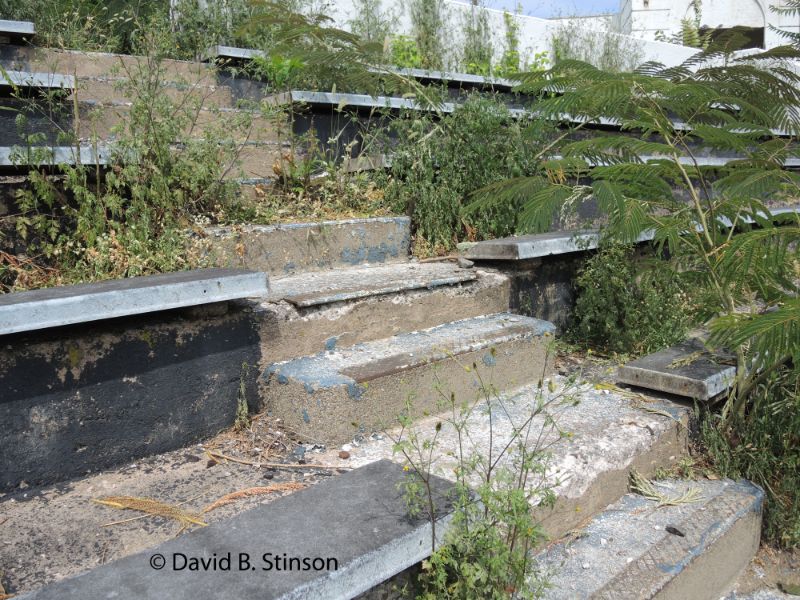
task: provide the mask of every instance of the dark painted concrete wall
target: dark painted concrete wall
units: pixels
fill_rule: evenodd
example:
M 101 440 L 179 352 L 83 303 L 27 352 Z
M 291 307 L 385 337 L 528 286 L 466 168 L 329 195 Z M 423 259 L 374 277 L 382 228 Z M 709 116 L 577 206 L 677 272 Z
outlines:
M 246 304 L 231 304 L 227 310 L 187 309 L 48 330 L 40 333 L 0 336 L 0 491 L 12 489 L 24 481 L 29 484 L 50 483 L 180 447 L 217 433 L 234 421 L 244 363 L 251 366 L 245 381 L 250 401 L 255 401 L 255 378 L 260 355 L 255 316 Z

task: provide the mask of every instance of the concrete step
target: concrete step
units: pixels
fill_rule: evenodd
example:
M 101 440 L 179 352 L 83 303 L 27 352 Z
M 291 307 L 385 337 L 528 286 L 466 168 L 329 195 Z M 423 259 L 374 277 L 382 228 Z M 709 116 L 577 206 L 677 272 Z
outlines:
M 551 487 L 557 499 L 553 508 L 535 507 L 536 514 L 551 538 L 559 538 L 627 493 L 629 472 L 634 469 L 648 477 L 660 467 L 667 468 L 688 454 L 688 425 L 691 409 L 666 400 L 595 387 L 587 382 L 574 387 L 567 378 L 558 375 L 550 378 L 553 383 L 552 393 L 546 385 L 543 392 L 534 384 L 510 390 L 493 403 L 492 419 L 484 401 L 477 403 L 467 422 L 468 440 L 464 442 L 465 454 L 488 456 L 490 444 L 495 453 L 507 445 L 515 427 L 520 428 L 528 419 L 542 392 L 545 399 L 564 398 L 545 413 L 532 418 L 528 449 L 545 448 L 546 473 L 529 479 L 530 488 Z M 444 413 L 418 419 L 412 428 L 420 441 L 437 439 L 436 448 L 432 454 L 433 474 L 453 481 L 457 458 L 451 453 L 459 444 L 458 435 Z M 383 459 L 403 460 L 394 450 L 394 441 L 402 430 L 396 426 L 379 439 L 370 437 L 348 446 L 350 466 L 359 466 Z M 479 363 L 478 368 L 487 382 L 502 386 L 505 377 Z M 458 402 L 475 399 L 475 390 L 463 391 L 452 385 Z M 324 463 L 335 461 L 339 448 L 324 452 L 319 460 Z M 448 396 L 451 389 L 446 382 L 441 391 Z
M 656 483 L 658 492 L 674 498 L 695 489 L 698 496 L 695 500 L 674 506 L 659 506 L 657 501 L 634 494 L 628 494 L 595 517 L 585 529 L 551 547 L 537 557 L 538 566 L 551 574 L 551 586 L 543 597 L 550 599 L 598 598 L 629 599 L 670 599 L 717 600 L 730 590 L 739 574 L 751 560 L 759 546 L 763 491 L 749 482 L 672 480 Z
M 262 271 L 278 277 L 306 271 L 316 271 L 367 264 L 406 262 L 410 254 L 410 219 L 406 217 L 379 217 L 374 218 L 273 225 L 248 225 L 207 228 L 211 257 L 218 265 Z
M 502 313 L 452 322 L 425 330 L 397 335 L 393 337 L 273 364 L 264 369 L 261 397 L 265 407 L 274 415 L 279 416 L 292 429 L 311 439 L 327 444 L 345 442 L 362 435 L 391 426 L 405 409 L 407 400 L 414 398 L 414 412 L 435 411 L 439 397 L 436 390 L 440 384 L 451 385 L 460 394 L 474 393 L 476 381 L 474 372 L 465 372 L 465 366 L 481 363 L 492 367 L 499 387 L 505 390 L 540 378 L 549 370 L 548 347 L 554 327 L 550 323 L 531 318 Z
M 154 599 L 166 598 L 187 599 L 226 597 L 242 599 L 351 598 L 425 558 L 429 554 L 432 535 L 431 522 L 425 518 L 409 519 L 404 496 L 398 485 L 406 475 L 400 466 L 384 461 L 343 475 L 220 522 L 179 537 L 152 549 L 97 568 L 81 576 L 64 580 L 25 596 L 30 599 L 62 598 L 103 599 L 111 597 Z M 434 478 L 431 482 L 437 505 L 437 533 L 445 530 L 449 518 L 448 483 Z M 187 569 L 189 558 L 196 560 L 223 559 L 208 569 Z M 162 568 L 154 568 L 153 556 L 165 559 Z
M 509 279 L 504 275 L 486 270 L 462 269 L 451 263 L 408 263 L 368 265 L 317 272 L 308 272 L 271 280 L 271 290 L 267 299 L 260 304 L 262 329 L 262 366 L 328 350 L 386 338 L 406 332 L 430 328 L 451 321 L 507 311 L 509 306 Z

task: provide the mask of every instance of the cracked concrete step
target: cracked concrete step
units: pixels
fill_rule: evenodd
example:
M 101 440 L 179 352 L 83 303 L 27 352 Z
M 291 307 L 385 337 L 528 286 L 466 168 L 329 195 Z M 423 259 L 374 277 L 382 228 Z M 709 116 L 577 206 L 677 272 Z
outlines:
M 306 273 L 274 280 L 268 299 L 273 302 L 284 300 L 299 308 L 323 305 L 376 295 L 420 289 L 431 289 L 437 287 L 475 281 L 478 276 L 474 270 L 464 269 L 455 264 L 447 262 L 436 262 L 432 263 L 408 263 L 393 265 L 385 265 L 330 271 Z
M 655 483 L 659 492 L 674 498 L 696 488 L 698 500 L 673 506 L 659 506 L 657 502 L 634 494 L 628 494 L 593 519 L 591 523 L 574 537 L 561 541 L 538 556 L 537 561 L 540 568 L 553 573 L 550 579 L 552 587 L 544 594 L 547 599 L 588 598 L 633 599 L 717 600 L 730 590 L 739 574 L 754 556 L 759 546 L 763 491 L 749 482 L 669 480 Z
M 96 568 L 81 576 L 61 581 L 23 597 L 31 599 L 63 598 L 102 599 L 113 597 L 151 599 L 169 598 L 192 600 L 209 597 L 210 590 L 224 591 L 224 597 L 241 599 L 352 598 L 429 556 L 432 533 L 431 522 L 425 517 L 412 519 L 407 516 L 408 508 L 399 484 L 406 475 L 401 466 L 382 460 L 263 506 L 259 506 L 227 520 L 186 534 L 152 549 Z M 436 501 L 437 534 L 447 527 L 450 511 L 447 493 L 451 484 L 433 477 L 432 486 Z M 229 554 L 230 563 L 218 562 L 219 568 L 200 569 L 178 568 L 184 558 L 224 559 Z M 163 568 L 153 569 L 153 552 L 157 552 L 164 561 Z
M 688 423 L 691 409 L 669 401 L 641 396 L 636 398 L 613 390 L 600 390 L 589 384 L 576 385 L 562 375 L 550 378 L 553 385 L 541 389 L 535 384 L 510 391 L 492 402 L 491 418 L 485 401 L 477 402 L 467 421 L 468 440 L 463 441 L 466 456 L 488 456 L 491 446 L 495 455 L 510 442 L 514 428 L 522 431 L 540 397 L 547 401 L 557 399 L 548 410 L 532 418 L 528 449 L 545 448 L 545 473 L 529 477 L 529 490 L 551 487 L 556 497 L 554 508 L 536 507 L 535 512 L 551 538 L 559 538 L 628 492 L 628 475 L 632 468 L 649 477 L 659 468 L 668 468 L 688 454 Z M 448 418 L 452 416 L 444 412 L 416 420 L 411 431 L 418 436 L 419 443 L 436 439 L 432 460 L 432 474 L 453 481 L 457 458 L 452 455 L 453 448 L 459 448 L 459 438 Z M 368 438 L 348 446 L 350 465 L 357 466 L 383 459 L 403 459 L 394 451 L 394 441 L 402 431 L 397 425 L 380 438 Z M 445 396 L 455 390 L 457 403 L 476 399 L 476 390 L 464 391 L 444 383 L 442 391 Z M 478 369 L 485 381 L 503 385 L 504 376 L 479 363 Z M 335 461 L 338 451 L 338 447 L 322 454 L 321 462 Z
M 473 395 L 477 383 L 475 371 L 464 368 L 478 362 L 492 367 L 497 387 L 504 390 L 540 379 L 549 369 L 548 346 L 555 328 L 548 322 L 528 317 L 503 313 L 452 322 L 427 329 L 340 349 L 331 344 L 330 351 L 269 365 L 264 371 L 261 397 L 267 409 L 283 419 L 290 428 L 313 440 L 328 444 L 345 442 L 356 436 L 393 425 L 409 399 L 413 397 L 415 413 L 435 410 L 439 397 L 437 390 L 440 384 L 451 385 L 458 393 Z
M 508 276 L 487 270 L 461 269 L 450 263 L 408 263 L 366 265 L 320 272 L 308 272 L 271 280 L 271 294 L 259 305 L 263 344 L 261 348 L 263 365 L 326 351 L 335 346 L 345 347 L 386 338 L 409 331 L 425 329 L 456 320 L 508 311 L 510 288 Z

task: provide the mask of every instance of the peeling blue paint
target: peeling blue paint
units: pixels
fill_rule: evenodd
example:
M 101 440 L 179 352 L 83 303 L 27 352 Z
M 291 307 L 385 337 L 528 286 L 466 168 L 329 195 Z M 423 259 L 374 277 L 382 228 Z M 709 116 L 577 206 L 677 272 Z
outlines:
M 303 409 L 302 414 L 303 420 L 306 424 L 310 423 L 310 417 L 306 409 Z
M 333 352 L 336 348 L 336 347 L 338 340 L 338 336 L 334 336 L 332 337 L 327 339 L 324 344 L 325 348 L 325 350 L 329 352 Z
M 488 367 L 492 367 L 496 366 L 497 362 L 495 356 L 494 356 L 490 353 L 485 353 L 482 359 L 482 362 Z

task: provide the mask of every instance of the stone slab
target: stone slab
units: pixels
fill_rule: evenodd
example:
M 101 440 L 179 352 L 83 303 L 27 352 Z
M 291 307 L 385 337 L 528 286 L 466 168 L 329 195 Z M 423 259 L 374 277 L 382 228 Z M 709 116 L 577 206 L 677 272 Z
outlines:
M 422 81 L 434 81 L 448 84 L 448 86 L 469 87 L 475 87 L 483 89 L 492 89 L 500 91 L 510 91 L 514 86 L 520 85 L 518 81 L 503 78 L 485 77 L 473 74 L 422 69 L 408 68 L 383 67 L 370 69 L 377 74 L 386 73 L 410 77 Z
M 295 306 L 303 308 L 346 301 L 366 297 L 420 289 L 432 289 L 438 287 L 463 283 L 477 279 L 476 271 L 469 269 L 463 269 L 452 263 L 402 263 L 387 265 L 369 266 L 318 272 L 310 272 L 273 280 L 270 293 L 267 300 L 272 302 L 286 300 Z
M 675 365 L 675 361 L 680 361 L 698 352 L 705 352 L 705 347 L 700 340 L 693 339 L 635 360 L 621 367 L 618 372 L 618 380 L 622 383 L 700 400 L 709 400 L 727 392 L 736 377 L 736 367 L 728 363 L 732 357 L 724 356 L 715 358 L 706 353 L 687 365 Z
M 211 258 L 218 266 L 250 269 L 266 272 L 273 278 L 297 273 L 368 264 L 395 263 L 407 261 L 410 253 L 410 219 L 406 217 L 377 217 L 310 223 L 294 223 L 264 226 L 250 225 L 207 228 L 207 237 Z
M 53 73 L 25 72 L 25 71 L 6 70 L 0 72 L 0 86 L 11 86 L 25 88 L 54 89 L 58 89 L 75 90 L 75 80 L 73 76 Z
M 697 501 L 673 506 L 658 506 L 656 502 L 635 494 L 628 494 L 593 519 L 587 527 L 543 552 L 536 559 L 540 569 L 551 573 L 551 586 L 543 595 L 549 599 L 599 598 L 630 599 L 637 598 L 715 600 L 723 596 L 734 584 L 737 576 L 749 563 L 759 546 L 763 491 L 749 482 L 736 482 L 728 480 L 708 481 L 671 480 L 656 483 L 660 492 L 673 497 L 695 488 L 700 495 Z
M 63 581 L 20 598 L 41 600 L 72 597 L 89 600 L 116 597 L 126 598 L 192 600 L 208 597 L 215 590 L 230 598 L 249 599 L 351 598 L 425 558 L 431 550 L 431 523 L 426 519 L 413 520 L 408 517 L 406 503 L 398 484 L 406 475 L 399 465 L 383 461 L 353 471 L 208 527 L 191 532 L 149 551 L 102 566 L 84 575 Z M 202 571 L 176 570 L 183 562 L 179 555 L 208 559 L 225 557 L 231 555 L 230 570 Z M 324 561 L 325 570 L 277 570 L 278 559 L 285 557 L 333 559 Z M 438 532 L 445 529 L 449 510 L 444 495 L 450 486 L 445 481 L 435 481 L 434 486 L 440 508 Z M 151 561 L 157 553 L 167 561 L 163 569 L 152 569 Z M 243 554 L 249 556 L 249 566 L 237 560 Z
M 0 295 L 0 335 L 22 332 L 146 313 L 265 295 L 268 290 L 267 277 L 262 273 L 228 269 L 204 269 L 155 275 Z
M 464 444 L 466 456 L 488 456 L 491 448 L 494 456 L 511 441 L 514 428 L 522 430 L 540 399 L 552 403 L 546 411 L 532 418 L 528 449 L 546 448 L 544 473 L 538 473 L 529 480 L 530 491 L 551 486 L 557 500 L 553 509 L 537 507 L 537 513 L 550 537 L 558 538 L 625 494 L 628 488 L 628 474 L 631 468 L 650 476 L 657 468 L 676 464 L 687 452 L 688 424 L 690 409 L 668 401 L 639 396 L 635 398 L 620 391 L 598 388 L 588 383 L 572 384 L 568 378 L 557 375 L 548 378 L 551 383 L 540 389 L 536 383 L 509 390 L 493 400 L 491 412 L 485 401 L 477 402 L 464 427 L 469 433 Z M 453 481 L 458 459 L 451 453 L 460 443 L 458 433 L 448 420 L 452 416 L 446 412 L 416 419 L 411 429 L 421 442 L 437 439 L 433 456 L 433 474 Z M 350 453 L 349 464 L 358 466 L 382 459 L 396 458 L 393 441 L 401 434 L 401 428 L 395 425 L 381 438 L 368 438 L 348 447 Z M 455 385 L 445 379 L 440 387 L 444 395 L 455 389 L 457 403 L 475 398 L 475 391 L 458 393 Z M 503 382 L 485 365 L 479 362 L 477 369 L 486 380 L 498 385 Z M 337 447 L 322 460 L 334 461 L 338 451 Z

